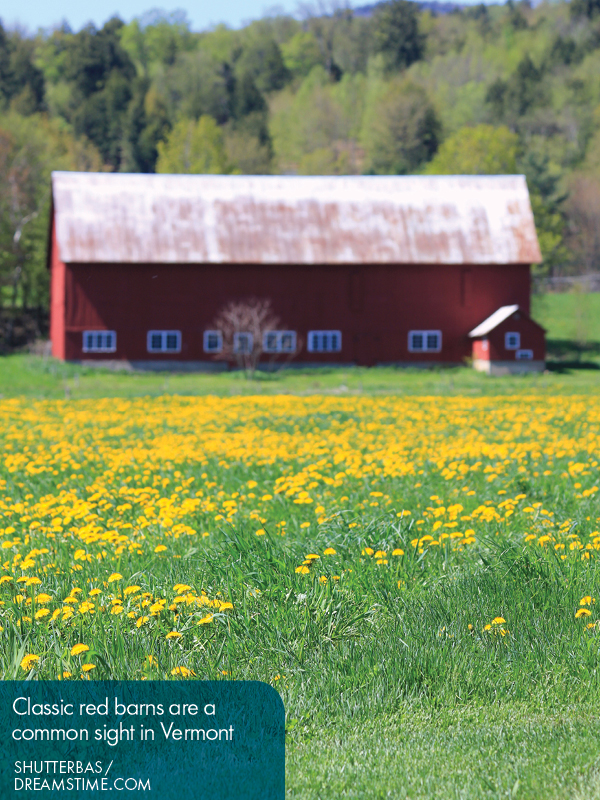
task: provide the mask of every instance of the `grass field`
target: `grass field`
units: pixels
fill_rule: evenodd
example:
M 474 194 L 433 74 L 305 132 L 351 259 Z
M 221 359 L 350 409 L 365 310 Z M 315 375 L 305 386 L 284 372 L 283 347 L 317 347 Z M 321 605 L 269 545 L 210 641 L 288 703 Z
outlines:
M 532 299 L 532 316 L 547 329 L 548 338 L 552 340 L 569 340 L 577 342 L 600 342 L 600 293 L 595 292 L 587 293 L 574 291 L 566 293 L 552 293 L 540 295 L 534 295 Z
M 549 329 L 549 373 L 492 379 L 465 367 L 433 370 L 359 369 L 288 370 L 247 380 L 240 374 L 111 373 L 24 354 L 0 358 L 0 627 L 0 673 L 4 678 L 263 679 L 281 691 L 287 710 L 287 792 L 293 799 L 342 798 L 509 798 L 593 800 L 600 797 L 600 598 L 598 481 L 600 296 L 552 295 L 534 301 L 534 316 Z
M 308 396 L 315 394 L 341 396 L 408 396 L 427 395 L 448 396 L 463 395 L 476 397 L 515 394 L 578 394 L 597 393 L 600 389 L 600 364 L 587 361 L 589 354 L 581 364 L 576 361 L 554 362 L 547 373 L 496 378 L 483 375 L 466 366 L 427 370 L 417 369 L 375 368 L 286 369 L 276 373 L 258 372 L 254 380 L 247 380 L 241 372 L 211 373 L 127 373 L 63 363 L 33 355 L 20 354 L 0 357 L 0 398 L 61 399 L 71 400 L 93 398 L 119 397 L 124 398 L 174 396 L 274 396 L 284 394 Z
M 600 628 L 598 469 L 600 411 L 594 371 L 494 381 L 465 371 L 403 375 L 390 370 L 343 378 L 379 382 L 386 392 L 394 379 L 397 396 L 228 396 L 90 399 L 0 400 L 0 575 L 1 673 L 4 678 L 160 678 L 261 679 L 280 690 L 287 709 L 287 794 L 293 798 L 600 798 L 599 676 Z M 312 378 L 341 393 L 339 372 Z M 579 381 L 585 394 L 556 392 L 568 378 Z M 298 381 L 297 391 L 310 391 L 309 375 L 277 378 Z M 75 380 L 42 372 L 42 379 Z

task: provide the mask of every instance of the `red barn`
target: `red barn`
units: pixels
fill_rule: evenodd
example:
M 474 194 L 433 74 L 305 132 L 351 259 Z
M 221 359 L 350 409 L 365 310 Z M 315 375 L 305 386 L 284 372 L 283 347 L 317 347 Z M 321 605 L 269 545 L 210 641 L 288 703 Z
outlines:
M 252 297 L 270 299 L 274 310 L 288 328 L 288 335 L 265 337 L 265 349 L 289 350 L 301 339 L 305 344 L 296 361 L 313 364 L 383 364 L 423 365 L 460 363 L 472 354 L 470 332 L 501 307 L 516 306 L 527 316 L 530 308 L 530 265 L 541 259 L 524 176 L 328 177 L 103 174 L 56 172 L 52 176 L 51 269 L 51 337 L 54 356 L 71 360 L 119 360 L 141 366 L 182 368 L 214 366 L 221 342 L 211 323 L 225 302 Z M 543 359 L 537 353 L 529 368 L 538 368 Z

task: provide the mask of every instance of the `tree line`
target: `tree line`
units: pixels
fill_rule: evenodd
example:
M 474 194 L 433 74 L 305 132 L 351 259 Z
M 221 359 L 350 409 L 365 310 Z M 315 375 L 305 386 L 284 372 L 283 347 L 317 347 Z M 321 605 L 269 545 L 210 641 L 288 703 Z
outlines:
M 64 26 L 32 35 L 0 26 L 0 294 L 3 306 L 48 306 L 48 278 L 45 264 L 48 229 L 50 171 L 57 169 L 145 172 L 329 174 L 465 174 L 525 173 L 545 263 L 536 268 L 539 275 L 579 274 L 597 270 L 600 243 L 600 0 L 542 3 L 534 8 L 525 0 L 494 6 L 483 5 L 437 14 L 406 0 L 375 4 L 370 14 L 358 14 L 335 3 L 304 9 L 303 17 L 269 16 L 235 31 L 224 26 L 195 33 L 183 13 L 150 12 L 126 24 L 116 17 L 98 29 L 91 24 L 75 32 Z

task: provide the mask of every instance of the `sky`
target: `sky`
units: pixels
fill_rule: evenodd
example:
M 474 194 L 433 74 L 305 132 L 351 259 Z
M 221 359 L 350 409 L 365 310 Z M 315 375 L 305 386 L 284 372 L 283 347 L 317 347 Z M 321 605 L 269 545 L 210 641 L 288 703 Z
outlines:
M 72 30 L 77 31 L 91 21 L 99 28 L 112 16 L 117 15 L 126 22 L 152 9 L 156 1 L 150 0 L 94 0 L 90 3 L 79 0 L 0 0 L 0 18 L 5 26 L 12 27 L 18 25 L 33 33 L 39 28 L 49 28 L 59 25 L 66 19 Z M 231 27 L 239 27 L 250 20 L 260 18 L 269 12 L 297 13 L 300 5 L 316 7 L 326 5 L 332 0 L 315 0 L 301 3 L 297 0 L 205 0 L 180 0 L 176 6 L 166 7 L 166 11 L 184 10 L 194 31 L 204 30 L 217 23 L 225 23 Z M 368 4 L 376 0 L 351 0 L 350 6 L 360 6 Z M 461 0 L 468 3 L 482 0 Z
M 87 2 L 79 0 L 22 0 L 18 3 L 13 0 L 0 0 L 0 16 L 5 26 L 22 25 L 31 32 L 35 32 L 39 27 L 45 28 L 57 25 L 66 20 L 74 31 L 78 30 L 91 20 L 98 28 L 107 20 L 116 14 L 127 22 L 151 9 L 154 4 L 151 0 L 94 0 Z M 199 31 L 221 22 L 227 23 L 230 27 L 238 27 L 244 22 L 264 16 L 266 12 L 274 8 L 275 3 L 267 0 L 197 0 L 180 0 L 179 5 L 165 8 L 168 12 L 180 8 L 186 12 L 193 30 Z M 297 0 L 279 0 L 276 4 L 280 10 L 289 13 L 296 11 L 298 4 Z

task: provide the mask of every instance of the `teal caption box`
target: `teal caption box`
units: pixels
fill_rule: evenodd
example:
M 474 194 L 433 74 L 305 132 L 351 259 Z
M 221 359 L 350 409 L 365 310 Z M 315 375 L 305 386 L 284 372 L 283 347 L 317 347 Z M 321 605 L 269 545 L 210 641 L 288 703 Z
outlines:
M 285 717 L 282 699 L 269 684 L 250 681 L 8 681 L 0 682 L 0 733 L 2 744 L 0 755 L 0 797 L 5 800 L 30 796 L 61 800 L 122 796 L 154 798 L 163 800 L 283 800 L 285 791 Z

